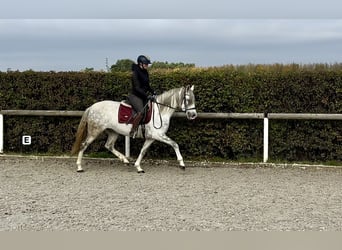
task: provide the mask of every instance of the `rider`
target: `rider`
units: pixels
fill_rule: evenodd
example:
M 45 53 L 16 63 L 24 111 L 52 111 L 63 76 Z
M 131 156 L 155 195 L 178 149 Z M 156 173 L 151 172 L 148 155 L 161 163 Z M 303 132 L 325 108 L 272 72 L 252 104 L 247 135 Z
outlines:
M 151 62 L 148 56 L 140 55 L 137 59 L 137 64 L 133 63 L 132 66 L 132 89 L 128 99 L 136 113 L 133 119 L 133 125 L 130 134 L 132 136 L 139 125 L 143 115 L 143 110 L 148 100 L 154 100 L 155 91 L 151 87 L 149 81 L 149 74 L 147 70 L 148 66 Z

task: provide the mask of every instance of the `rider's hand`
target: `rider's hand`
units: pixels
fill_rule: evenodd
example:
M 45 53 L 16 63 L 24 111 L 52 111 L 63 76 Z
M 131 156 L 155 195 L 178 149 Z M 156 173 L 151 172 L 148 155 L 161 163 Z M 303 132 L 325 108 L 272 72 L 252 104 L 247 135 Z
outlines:
M 155 96 L 154 95 L 150 95 L 146 98 L 149 100 L 153 102 L 157 101 L 156 100 Z

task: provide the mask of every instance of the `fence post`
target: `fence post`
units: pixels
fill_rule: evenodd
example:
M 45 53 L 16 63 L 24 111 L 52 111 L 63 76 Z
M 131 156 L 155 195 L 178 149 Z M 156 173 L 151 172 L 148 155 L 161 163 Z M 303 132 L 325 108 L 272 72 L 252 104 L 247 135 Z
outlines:
M 269 122 L 268 115 L 265 111 L 264 118 L 264 136 L 263 141 L 264 145 L 263 156 L 263 161 L 265 164 L 268 160 L 268 155 L 269 139 Z
M 0 153 L 3 153 L 4 141 L 4 131 L 3 127 L 4 129 L 3 120 L 3 114 L 0 114 Z
M 130 138 L 129 136 L 125 136 L 125 155 L 128 159 L 130 156 Z

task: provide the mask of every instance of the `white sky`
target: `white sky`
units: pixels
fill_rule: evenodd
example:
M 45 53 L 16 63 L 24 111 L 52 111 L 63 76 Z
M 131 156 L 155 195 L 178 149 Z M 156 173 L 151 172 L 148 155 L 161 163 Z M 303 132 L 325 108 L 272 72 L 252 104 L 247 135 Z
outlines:
M 198 66 L 218 66 L 226 64 L 270 63 L 329 63 L 342 62 L 342 20 L 341 3 L 336 0 L 327 0 L 323 1 L 311 0 L 296 1 L 242 0 L 237 1 L 221 0 L 204 1 L 200 0 L 172 1 L 100 0 L 96 1 L 82 0 L 67 1 L 39 0 L 24 1 L 12 0 L 2 4 L 0 11 L 0 71 L 13 70 L 61 71 L 80 70 L 86 68 L 105 69 L 106 57 L 110 65 L 115 64 L 118 59 L 135 59 L 140 54 L 148 54 L 153 61 L 160 61 L 194 63 Z

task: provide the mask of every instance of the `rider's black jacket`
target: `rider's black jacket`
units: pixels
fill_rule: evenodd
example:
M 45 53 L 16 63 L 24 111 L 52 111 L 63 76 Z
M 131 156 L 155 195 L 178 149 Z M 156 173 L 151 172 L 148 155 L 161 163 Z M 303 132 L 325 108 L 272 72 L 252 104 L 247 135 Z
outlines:
M 149 83 L 149 74 L 147 70 L 145 69 L 140 68 L 137 64 L 133 64 L 132 67 L 132 89 L 131 93 L 136 96 L 140 98 L 145 102 L 146 102 L 149 93 L 154 95 L 154 91 L 151 87 Z

